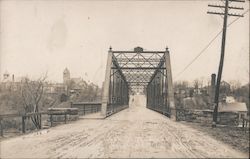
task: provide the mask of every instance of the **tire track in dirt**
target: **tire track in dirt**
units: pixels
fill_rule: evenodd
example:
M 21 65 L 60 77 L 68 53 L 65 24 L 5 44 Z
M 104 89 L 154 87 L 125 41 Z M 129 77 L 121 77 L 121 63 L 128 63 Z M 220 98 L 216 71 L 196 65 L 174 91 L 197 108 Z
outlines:
M 175 140 L 171 143 L 175 143 L 173 147 L 172 146 L 172 150 L 174 150 L 177 154 L 179 153 L 186 157 L 194 158 L 198 158 L 205 157 L 202 154 L 198 153 L 195 151 L 193 151 L 192 144 L 191 146 L 189 141 L 188 143 L 188 139 L 183 136 L 181 132 L 184 130 L 180 130 L 175 127 L 173 127 L 169 125 L 168 124 L 168 129 L 170 129 L 170 131 L 168 131 L 171 138 Z
M 77 148 L 82 147 L 88 143 L 93 142 L 91 141 L 96 140 L 101 137 L 100 136 L 104 134 L 105 133 L 100 133 L 99 134 L 99 129 L 103 129 L 106 128 L 105 125 L 102 125 L 96 129 L 95 132 L 98 132 L 94 135 L 90 135 L 93 134 L 93 130 L 89 131 L 78 132 L 73 138 L 69 138 L 65 137 L 65 143 L 67 143 L 67 145 L 62 145 L 58 147 L 54 147 L 56 148 L 56 154 L 51 157 L 54 158 L 61 158 L 66 156 L 76 149 L 79 149 Z M 60 144 L 60 140 L 58 143 Z
M 113 115 L 104 120 L 80 120 L 73 123 L 51 128 L 48 133 L 43 133 L 40 135 L 32 134 L 28 134 L 21 137 L 5 140 L 1 142 L 1 148 L 3 148 L 4 152 L 0 157 L 23 158 L 107 158 L 111 157 L 116 158 L 126 158 L 130 157 L 137 158 L 186 158 L 184 157 L 205 158 L 230 157 L 234 158 L 245 157 L 248 155 L 243 154 L 216 140 L 206 134 L 181 123 L 172 121 L 168 118 L 160 114 L 145 108 L 140 105 L 141 97 L 139 97 L 131 107 Z
M 177 143 L 181 145 L 179 146 L 184 146 L 182 150 L 180 151 L 178 150 L 177 152 L 181 153 L 186 156 L 191 156 L 200 158 L 201 157 L 230 157 L 234 156 L 241 155 L 241 153 L 238 153 L 234 150 L 230 150 L 230 148 L 226 145 L 217 141 L 216 140 L 206 136 L 203 132 L 198 132 L 197 130 L 191 129 L 190 129 L 186 126 L 178 123 L 178 127 L 174 126 L 175 125 L 169 123 L 168 125 L 164 124 L 167 128 L 171 130 L 172 131 L 168 131 L 174 136 L 175 136 Z M 185 131 L 188 130 L 189 132 Z
M 94 130 L 95 134 L 90 136 L 91 132 L 86 132 L 88 133 L 88 137 L 86 138 L 80 138 L 83 136 L 79 135 L 77 136 L 79 136 L 74 144 L 70 144 L 71 146 L 72 147 L 66 146 L 68 151 L 61 151 L 65 149 L 65 146 L 63 147 L 58 148 L 57 151 L 60 153 L 55 153 L 57 154 L 51 157 L 54 158 L 63 158 L 61 157 L 72 158 L 77 157 L 78 153 L 82 153 L 78 151 L 86 151 L 86 149 L 91 149 L 91 147 L 95 147 L 97 145 L 103 145 L 104 143 L 104 146 L 102 146 L 96 147 L 96 149 L 95 154 L 91 154 L 85 153 L 84 155 L 84 159 L 85 157 L 87 158 L 96 156 L 100 156 L 100 154 L 102 154 L 106 157 L 109 151 L 109 145 L 105 145 L 104 141 L 111 138 L 111 136 L 114 136 L 114 132 L 121 130 L 124 125 L 121 124 L 117 122 L 114 122 L 112 123 L 104 121 L 104 122 L 101 127 L 99 127 L 92 131 L 93 132 Z M 74 139 L 73 143 L 75 141 Z M 70 153 L 73 152 L 75 153 Z

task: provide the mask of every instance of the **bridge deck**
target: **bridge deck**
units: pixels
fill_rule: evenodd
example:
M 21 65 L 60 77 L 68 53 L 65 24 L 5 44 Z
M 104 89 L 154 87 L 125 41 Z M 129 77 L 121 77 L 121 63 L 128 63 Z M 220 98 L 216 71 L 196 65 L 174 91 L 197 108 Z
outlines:
M 180 158 L 187 157 L 241 157 L 246 155 L 232 149 L 226 145 L 212 138 L 204 133 L 191 128 L 181 123 L 175 122 L 162 115 L 141 106 L 146 103 L 141 103 L 143 97 L 139 96 L 134 101 L 129 108 L 122 111 L 104 120 L 81 120 L 68 124 L 55 127 L 47 130 L 43 130 L 38 132 L 25 135 L 14 138 L 3 140 L 1 143 L 1 157 L 20 158 L 20 157 L 29 158 L 36 158 L 41 157 L 46 158 L 69 157 L 67 158 L 112 157 L 176 157 Z

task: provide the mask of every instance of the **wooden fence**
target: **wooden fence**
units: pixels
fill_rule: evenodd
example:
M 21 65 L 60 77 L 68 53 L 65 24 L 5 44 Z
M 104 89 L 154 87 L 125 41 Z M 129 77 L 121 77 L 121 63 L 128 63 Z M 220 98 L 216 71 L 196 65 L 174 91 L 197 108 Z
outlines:
M 249 117 L 247 118 L 248 117 L 243 117 L 242 120 L 242 127 L 245 132 L 248 130 L 249 132 Z
M 203 110 L 185 109 L 176 109 L 176 120 L 179 121 L 185 121 L 201 123 L 206 124 L 212 124 L 213 116 L 213 110 Z M 249 118 L 245 117 L 241 118 L 239 118 L 239 114 L 236 112 L 219 112 L 218 115 L 218 119 L 217 117 L 218 124 L 222 125 L 241 126 L 241 123 L 243 128 L 245 130 L 249 129 Z
M 4 130 L 7 130 L 11 128 L 15 128 L 18 131 L 20 131 L 20 128 L 22 133 L 26 133 L 26 128 L 28 123 L 31 118 L 32 117 L 39 116 L 39 121 L 40 125 L 39 129 L 42 129 L 42 119 L 44 119 L 48 122 L 50 123 L 50 127 L 54 126 L 55 123 L 58 123 L 63 121 L 65 123 L 70 119 L 69 116 L 78 116 L 78 110 L 69 108 L 62 110 L 60 107 L 60 110 L 52 109 L 50 109 L 46 112 L 29 113 L 23 114 L 4 114 L 0 115 L 0 135 L 3 136 L 4 136 Z M 54 120 L 53 116 L 63 116 L 63 120 L 57 121 L 59 120 Z M 33 125 L 33 128 L 31 129 L 36 129 L 33 124 L 34 123 L 30 123 L 29 125 Z M 21 125 L 21 129 L 20 127 Z
M 43 123 L 43 126 L 47 126 L 50 127 L 55 126 L 55 124 L 61 123 L 65 123 L 69 120 L 75 120 L 80 115 L 84 115 L 99 112 L 101 111 L 101 102 L 79 102 L 77 103 L 71 103 L 71 108 L 49 108 L 48 111 L 44 112 L 33 113 L 19 114 L 4 114 L 0 115 L 0 136 L 4 136 L 4 133 L 8 133 L 7 130 L 11 129 L 9 128 L 14 128 L 17 132 L 26 133 L 27 128 L 28 129 L 30 130 L 37 129 L 31 121 L 31 117 L 38 116 L 39 121 L 40 125 L 39 129 L 42 129 L 42 122 L 47 122 L 47 125 Z

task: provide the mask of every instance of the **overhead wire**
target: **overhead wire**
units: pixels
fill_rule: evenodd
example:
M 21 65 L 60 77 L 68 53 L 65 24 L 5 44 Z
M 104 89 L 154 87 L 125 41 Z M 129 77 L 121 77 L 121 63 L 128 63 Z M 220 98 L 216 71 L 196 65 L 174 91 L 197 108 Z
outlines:
M 191 65 L 204 53 L 209 47 L 217 38 L 222 32 L 224 30 L 220 30 L 222 31 L 218 32 L 214 38 L 213 37 L 211 41 L 210 39 L 210 42 L 200 51 L 198 55 L 195 56 L 193 60 L 186 65 L 183 70 L 178 73 L 174 78 L 177 79 L 181 74 L 187 70 L 190 65 Z M 226 26 L 228 27 L 238 20 L 240 17 L 238 17 L 235 19 Z M 248 8 L 242 15 L 245 15 L 249 10 Z

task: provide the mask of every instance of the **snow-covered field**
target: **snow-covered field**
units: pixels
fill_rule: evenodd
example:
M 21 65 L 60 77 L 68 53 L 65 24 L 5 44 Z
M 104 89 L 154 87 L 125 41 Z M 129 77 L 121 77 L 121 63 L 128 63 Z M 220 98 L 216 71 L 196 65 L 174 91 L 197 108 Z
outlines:
M 158 157 L 171 158 L 176 157 L 180 158 L 187 157 L 208 157 L 212 158 L 217 157 L 231 157 L 235 158 L 242 157 L 248 157 L 247 154 L 243 154 L 212 138 L 204 133 L 178 122 L 172 121 L 166 117 L 158 113 L 145 108 L 145 97 L 141 95 L 136 95 L 134 101 L 130 106 L 130 108 L 124 110 L 104 120 L 84 119 L 64 125 L 62 125 L 46 130 L 17 137 L 4 140 L 1 143 L 1 158 L 59 158 L 105 158 L 112 157 L 117 158 L 140 157 L 147 158 Z

